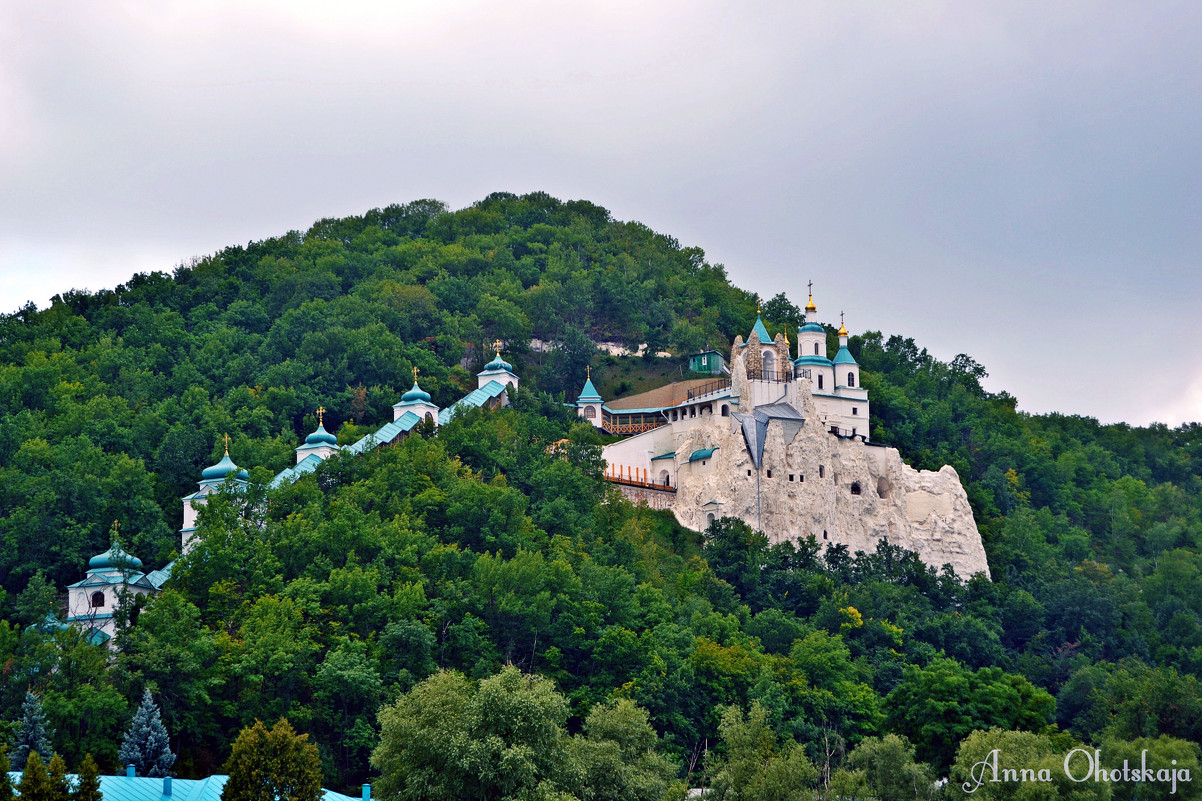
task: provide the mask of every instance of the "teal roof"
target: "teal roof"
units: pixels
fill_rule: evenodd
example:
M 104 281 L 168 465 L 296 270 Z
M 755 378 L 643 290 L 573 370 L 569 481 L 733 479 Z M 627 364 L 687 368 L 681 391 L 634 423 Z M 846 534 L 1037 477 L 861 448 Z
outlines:
M 858 364 L 854 358 L 850 353 L 847 347 L 844 346 L 840 348 L 833 361 L 834 365 L 847 364 L 856 365 Z
M 512 372 L 513 368 L 512 365 L 502 359 L 498 353 L 493 360 L 486 364 L 482 373 L 498 372 L 499 371 Z
M 825 357 L 812 355 L 804 355 L 794 360 L 794 364 L 799 366 L 808 365 L 814 365 L 828 367 L 832 366 L 832 362 Z
M 481 407 L 491 400 L 498 397 L 507 390 L 507 385 L 499 383 L 494 380 L 487 383 L 482 387 L 469 393 L 450 407 L 441 411 L 438 416 L 439 425 L 446 425 L 461 411 L 471 408 L 477 408 Z
M 799 328 L 799 333 L 821 333 L 825 334 L 825 330 L 820 324 L 809 322 Z
M 666 459 L 675 459 L 675 452 L 671 452 L 651 457 L 651 461 L 661 460 Z
M 232 460 L 227 452 L 220 461 L 216 464 L 207 468 L 202 471 L 202 480 L 218 480 L 223 479 L 232 474 L 237 478 L 244 480 L 248 480 L 248 473 L 244 470 L 240 470 Z
M 165 779 L 159 778 L 101 775 L 99 779 L 101 795 L 105 801 L 220 801 L 222 790 L 228 779 L 227 775 L 213 775 L 203 779 L 170 778 L 170 794 L 165 793 Z M 361 801 L 360 796 L 350 796 L 323 789 L 323 801 Z M 15 789 L 21 779 L 21 772 L 9 771 L 9 778 Z M 67 774 L 68 782 L 74 787 L 77 778 L 77 774 Z
M 712 447 L 714 448 L 700 449 L 695 451 L 690 455 L 689 462 L 692 462 L 710 458 L 715 451 L 719 449 L 718 447 Z
M 275 476 L 270 484 L 271 488 L 293 483 L 303 476 L 316 470 L 317 466 L 323 461 L 321 457 L 315 454 L 310 454 L 295 465 L 282 471 Z
M 591 377 L 588 377 L 585 383 L 578 398 L 577 403 L 590 402 L 599 402 L 603 400 L 591 381 Z
M 114 543 L 110 548 L 101 554 L 93 557 L 89 560 L 89 571 L 113 568 L 140 570 L 143 565 L 141 560 L 127 553 L 118 543 Z
M 412 388 L 401 396 L 401 404 L 424 402 L 425 403 L 432 403 L 431 396 L 421 388 L 415 380 Z
M 761 315 L 757 312 L 757 318 L 752 330 L 752 331 L 758 338 L 761 343 L 771 342 L 772 340 L 767 331 L 762 319 Z
M 319 446 L 324 445 L 337 446 L 337 438 L 324 429 L 324 425 L 319 423 L 318 428 L 306 437 L 305 444 L 308 446 Z

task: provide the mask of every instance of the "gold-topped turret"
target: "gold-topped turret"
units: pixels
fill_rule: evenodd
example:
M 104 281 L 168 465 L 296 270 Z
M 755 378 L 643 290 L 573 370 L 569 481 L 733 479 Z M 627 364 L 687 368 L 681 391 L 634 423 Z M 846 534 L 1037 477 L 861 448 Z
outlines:
M 817 307 L 814 303 L 812 296 L 812 287 L 813 283 L 812 280 L 807 283 L 809 298 L 804 310 L 808 315 L 817 311 Z
M 841 323 L 840 328 L 837 332 L 839 336 L 848 336 L 848 332 L 845 327 L 844 320 L 844 312 L 841 311 Z

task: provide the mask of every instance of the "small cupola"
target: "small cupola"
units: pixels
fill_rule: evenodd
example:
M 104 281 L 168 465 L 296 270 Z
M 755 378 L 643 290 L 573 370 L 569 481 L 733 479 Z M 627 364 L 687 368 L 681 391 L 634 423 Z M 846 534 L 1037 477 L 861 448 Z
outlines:
M 296 449 L 296 460 L 298 464 L 312 454 L 323 460 L 327 458 L 338 451 L 337 438 L 324 428 L 324 407 L 319 406 L 316 411 L 318 418 L 318 427 L 306 437 L 304 444 Z
M 413 385 L 410 390 L 403 394 L 400 401 L 393 406 L 394 422 L 404 416 L 407 412 L 411 412 L 418 417 L 433 420 L 436 425 L 439 413 L 439 407 L 433 403 L 431 395 L 420 387 L 417 376 L 419 372 L 418 368 L 413 367 Z

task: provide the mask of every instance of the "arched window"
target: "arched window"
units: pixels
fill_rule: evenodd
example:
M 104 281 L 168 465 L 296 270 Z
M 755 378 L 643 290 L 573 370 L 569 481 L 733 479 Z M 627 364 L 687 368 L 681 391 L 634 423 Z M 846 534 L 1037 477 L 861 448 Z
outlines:
M 715 519 L 715 517 L 713 513 L 708 513 L 707 516 L 707 526 L 713 523 Z
M 851 387 L 855 387 L 855 376 L 854 371 L 849 371 L 847 379 L 847 386 Z
M 92 593 L 90 600 L 90 604 L 92 608 L 100 608 L 105 606 L 105 594 L 101 591 Z
M 772 376 L 773 378 L 776 371 L 776 356 L 775 351 L 766 349 L 762 354 L 762 367 L 765 377 Z
M 596 412 L 595 407 L 590 406 L 586 406 L 584 412 L 584 417 L 587 419 L 594 419 L 596 416 Z
M 659 483 L 663 486 L 670 486 L 670 476 L 668 470 L 661 470 L 659 476 Z
M 861 495 L 861 487 L 860 482 L 856 481 L 852 483 L 850 489 L 852 495 Z
M 425 420 L 429 422 L 433 422 L 433 417 L 432 413 L 428 412 L 425 415 Z
M 816 341 L 813 346 L 813 353 L 815 356 L 819 355 L 819 345 Z
M 823 389 L 823 376 L 820 372 L 817 377 L 817 383 L 818 389 Z
M 721 416 L 725 417 L 729 417 L 730 412 L 729 407 L 726 403 L 721 406 Z
M 819 477 L 823 479 L 825 473 L 823 465 L 819 465 Z

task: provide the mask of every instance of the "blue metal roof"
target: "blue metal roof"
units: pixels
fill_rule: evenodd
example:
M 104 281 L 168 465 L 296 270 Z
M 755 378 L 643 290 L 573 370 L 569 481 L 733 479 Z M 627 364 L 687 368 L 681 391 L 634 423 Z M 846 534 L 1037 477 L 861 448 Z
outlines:
M 582 389 L 578 398 L 577 403 L 586 402 L 600 402 L 602 399 L 592 382 L 591 378 L 586 378 L 586 382 Z
M 275 476 L 269 486 L 273 488 L 293 483 L 306 474 L 314 472 L 323 460 L 315 454 L 310 454 L 295 465 L 282 471 Z
M 170 779 L 170 794 L 164 793 L 166 780 L 159 778 L 116 776 L 101 775 L 99 779 L 101 793 L 105 801 L 220 801 L 222 790 L 229 777 L 225 775 L 213 775 L 203 779 Z M 359 797 L 346 795 L 323 789 L 324 801 L 363 801 Z M 21 772 L 9 771 L 9 777 L 15 790 L 21 779 Z M 73 787 L 77 779 L 75 774 L 68 774 L 68 781 Z
M 799 328 L 799 333 L 825 333 L 825 330 L 820 324 L 809 322 Z
M 854 358 L 850 353 L 847 347 L 843 346 L 836 355 L 833 361 L 833 364 L 849 364 L 856 365 L 858 364 Z
M 813 365 L 829 367 L 832 366 L 832 362 L 825 357 L 812 355 L 804 355 L 794 360 L 793 363 L 798 366 L 809 365 Z
M 483 386 L 469 393 L 450 407 L 439 412 L 438 420 L 440 425 L 446 425 L 461 411 L 471 408 L 477 408 L 481 407 L 491 400 L 498 397 L 507 390 L 508 385 L 499 383 L 495 380 L 491 380 Z
M 674 459 L 675 455 L 675 452 L 671 452 L 651 457 L 651 461 L 661 460 L 666 459 Z
M 761 343 L 768 343 L 772 341 L 762 320 L 761 314 L 757 313 L 757 319 L 751 333 L 755 333 Z
M 692 462 L 710 458 L 715 451 L 719 449 L 718 447 L 712 447 L 714 448 L 701 449 L 694 451 L 689 458 L 689 462 Z

